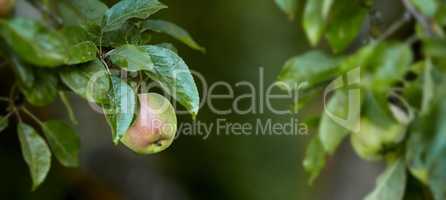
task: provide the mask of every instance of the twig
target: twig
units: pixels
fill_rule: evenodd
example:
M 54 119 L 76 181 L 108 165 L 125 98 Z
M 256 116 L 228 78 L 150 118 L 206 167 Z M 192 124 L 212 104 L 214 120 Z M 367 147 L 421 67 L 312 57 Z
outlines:
M 60 91 L 59 94 L 59 96 L 67 111 L 71 122 L 76 125 L 78 124 L 78 122 L 71 105 L 69 100 L 63 91 Z
M 112 75 L 110 69 L 108 65 L 102 56 L 101 54 L 100 59 L 101 63 L 106 67 L 106 70 L 109 75 Z
M 43 122 L 39 119 L 31 112 L 25 107 L 21 107 L 21 110 L 26 114 L 29 116 L 36 122 L 40 125 L 42 126 L 43 124 Z
M 410 46 L 414 44 L 416 42 L 420 40 L 420 38 L 415 34 L 411 36 L 407 39 L 406 39 L 405 43 L 409 45 Z
M 102 27 L 101 30 L 99 40 L 99 54 L 102 59 L 103 52 L 103 48 L 102 45 L 103 35 L 104 33 Z
M 386 39 L 396 32 L 398 30 L 407 22 L 411 19 L 411 14 L 408 12 L 406 12 L 400 19 L 396 21 L 376 40 L 379 42 L 380 42 Z
M 12 87 L 10 92 L 8 102 L 9 100 L 10 107 L 12 107 L 11 113 L 12 112 L 14 112 L 16 116 L 19 121 L 19 122 L 23 122 L 22 121 L 19 111 L 18 113 L 18 110 L 15 104 L 15 92 L 17 87 L 17 83 L 14 83 Z
M 6 114 L 3 118 L 4 119 L 8 119 L 13 113 L 14 112 L 10 112 Z
M 434 33 L 431 27 L 431 25 L 428 18 L 422 14 L 418 12 L 416 8 L 414 7 L 410 1 L 411 0 L 401 0 L 402 2 L 402 3 L 407 10 L 407 11 L 411 13 L 414 17 L 421 25 L 429 37 L 434 36 Z
M 16 107 L 13 107 L 13 112 L 14 112 L 16 116 L 18 121 L 21 122 L 23 121 L 21 117 L 19 112 L 18 111 Z

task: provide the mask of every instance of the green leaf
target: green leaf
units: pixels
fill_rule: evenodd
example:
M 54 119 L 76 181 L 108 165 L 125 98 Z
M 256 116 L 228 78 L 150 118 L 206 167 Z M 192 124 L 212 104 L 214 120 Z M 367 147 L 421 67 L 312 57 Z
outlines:
M 171 95 L 182 105 L 190 112 L 194 119 L 197 114 L 199 109 L 199 105 L 200 99 L 197 88 L 191 73 L 188 67 L 184 61 L 174 52 L 168 49 L 157 46 L 149 45 L 143 47 L 150 55 L 151 59 L 154 64 L 154 70 L 146 72 L 152 79 L 158 81 L 167 91 Z
M 433 65 L 431 60 L 427 59 L 425 62 L 425 67 L 423 77 L 423 87 L 422 91 L 423 91 L 422 101 L 421 110 L 421 114 L 428 112 L 429 107 L 432 103 L 434 99 L 435 93 L 435 86 L 436 88 L 433 78 Z
M 143 70 L 148 71 L 154 71 L 154 63 L 153 63 L 150 55 L 146 52 L 144 48 L 138 46 L 130 45 L 125 45 L 111 51 L 107 53 L 107 57 L 110 59 L 113 64 L 118 66 L 126 70 L 131 72 L 135 72 Z
M 13 18 L 15 19 L 1 23 L 0 33 L 10 47 L 25 61 L 36 66 L 49 67 L 54 67 L 63 64 L 66 58 L 65 54 L 63 41 L 61 41 L 57 34 L 52 33 L 49 31 L 42 25 L 34 21 L 18 18 Z
M 103 31 L 108 32 L 106 31 L 111 31 L 119 29 L 123 25 L 130 19 L 134 18 L 141 19 L 147 19 L 148 17 L 162 9 L 166 8 L 168 7 L 161 3 L 157 0 L 122 0 L 116 4 L 106 12 L 105 17 L 105 23 L 103 27 Z
M 429 39 L 424 39 L 423 42 L 424 52 L 428 55 L 433 57 L 434 58 L 444 58 L 444 55 L 446 55 L 446 39 L 436 38 L 427 38 Z
M 108 93 L 110 88 L 110 81 L 109 76 L 104 66 L 99 59 L 91 62 L 72 67 L 66 67 L 60 72 L 60 76 L 63 83 L 69 87 L 73 91 L 77 94 L 91 102 L 102 103 L 106 103 L 108 99 Z
M 429 151 L 427 155 L 428 171 L 428 184 L 436 200 L 446 199 L 446 188 L 444 187 L 446 184 L 446 173 L 444 169 L 446 169 L 446 142 L 444 138 L 446 138 L 446 102 L 444 102 L 444 95 L 439 95 L 439 103 L 437 116 L 437 120 L 435 125 L 435 135 L 429 148 Z
M 125 82 L 118 77 L 112 76 L 112 89 L 110 93 L 110 105 L 104 105 L 105 114 L 107 121 L 112 129 L 113 137 L 113 143 L 118 144 L 120 140 L 124 135 L 130 127 L 133 121 L 136 110 L 136 96 L 132 88 Z
M 47 139 L 52 151 L 56 157 L 63 166 L 70 167 L 79 167 L 79 156 L 80 140 L 79 135 L 75 132 L 73 128 L 67 125 L 63 121 L 57 120 L 53 120 L 51 121 L 47 121 L 42 124 L 42 129 Z
M 43 138 L 39 135 L 37 133 L 32 127 L 28 125 L 23 123 L 18 123 L 17 130 L 21 146 L 23 156 L 29 168 L 31 174 L 33 185 L 31 190 L 35 190 L 45 179 L 50 169 L 51 163 L 51 153 L 46 143 Z
M 326 160 L 326 155 L 323 147 L 319 139 L 319 137 L 314 137 L 307 148 L 304 161 L 303 160 L 303 165 L 305 170 L 310 176 L 309 183 L 312 184 L 319 175 L 325 166 Z
M 430 150 L 435 133 L 435 126 L 437 119 L 437 114 L 434 109 L 429 111 L 433 111 L 419 117 L 415 119 L 413 124 L 410 126 L 408 135 L 406 155 L 405 155 L 410 173 L 415 177 L 421 182 L 428 185 L 429 173 L 429 169 L 428 162 Z
M 73 28 L 59 32 L 48 29 L 39 23 L 28 19 L 14 18 L 14 19 L 1 23 L 0 33 L 10 47 L 26 62 L 41 67 L 56 67 L 66 64 L 71 65 L 86 62 L 95 59 L 97 51 L 98 51 L 94 43 L 85 39 L 80 41 L 79 38 L 81 28 L 74 29 Z
M 284 66 L 277 79 L 285 83 L 284 89 L 295 89 L 310 88 L 315 86 L 325 81 L 327 81 L 337 76 L 340 72 L 338 67 L 339 59 L 333 58 L 320 51 L 311 51 L 302 55 L 294 57 L 288 60 Z
M 73 45 L 74 45 L 91 40 L 91 38 L 87 31 L 81 27 L 79 26 L 66 26 L 59 30 L 58 33 L 63 36 L 64 41 L 66 44 L 66 46 Z
M 446 175 L 444 169 L 446 166 L 446 143 L 444 139 L 446 135 L 446 103 L 443 102 L 444 96 L 440 95 L 430 106 L 428 112 L 418 117 L 409 129 L 410 133 L 407 143 L 406 160 L 411 173 L 415 177 L 421 182 L 429 186 L 435 197 L 435 199 L 442 199 L 446 198 L 446 190 L 444 187 Z
M 63 1 L 59 1 L 57 4 L 59 11 L 59 13 L 63 20 L 63 25 L 68 26 L 83 25 L 89 23 L 93 23 L 97 25 L 101 25 L 104 16 L 108 8 L 105 4 L 98 0 L 65 0 Z
M 65 64 L 70 65 L 83 63 L 94 60 L 96 59 L 96 55 L 98 50 L 94 42 L 88 41 L 90 39 L 88 35 L 82 28 L 78 27 L 66 27 L 61 30 L 60 34 L 62 35 L 65 42 L 65 45 L 67 49 L 66 54 L 66 58 L 64 62 Z
M 275 0 L 275 2 L 280 9 L 287 14 L 290 19 L 294 19 L 297 8 L 298 0 Z
M 436 13 L 438 9 L 439 5 L 439 2 L 436 0 L 411 0 L 412 4 L 423 14 L 429 17 L 433 17 Z
M 201 47 L 190 35 L 189 33 L 182 28 L 170 22 L 162 20 L 147 20 L 141 25 L 142 29 L 141 32 L 146 32 L 144 31 L 149 30 L 154 31 L 160 33 L 164 33 L 182 42 L 192 48 L 200 51 L 205 52 L 205 48 Z
M 358 132 L 354 132 L 351 138 L 352 146 L 359 156 L 366 160 L 378 160 L 383 158 L 385 154 L 391 151 L 402 142 L 406 134 L 406 126 L 397 122 L 392 115 L 389 110 L 385 95 L 381 94 L 375 94 L 370 92 L 364 102 L 365 110 L 361 120 L 360 121 L 360 127 Z
M 359 121 L 360 103 L 360 99 L 352 99 L 355 98 L 360 98 L 360 96 L 353 96 L 347 91 L 338 91 L 329 101 L 327 106 L 326 106 L 322 115 L 321 121 L 319 125 L 319 134 L 320 140 L 326 152 L 333 155 L 337 148 L 345 137 L 352 131 Z M 339 119 L 349 124 L 341 124 L 333 119 L 334 117 Z M 359 110 L 349 110 L 352 109 L 358 109 Z
M 397 44 L 392 44 L 384 45 L 385 48 L 378 53 L 375 58 L 374 63 L 370 64 L 375 67 L 373 71 L 374 71 L 373 82 L 373 88 L 380 90 L 386 90 L 397 81 L 402 79 L 406 73 L 410 68 L 413 58 L 412 52 L 409 46 L 403 43 L 401 44 L 395 43 Z
M 96 46 L 93 42 L 87 41 L 71 46 L 71 48 L 68 52 L 68 58 L 69 58 L 65 63 L 69 65 L 84 63 L 92 60 L 96 59 L 96 54 L 97 50 Z
M 367 91 L 367 96 L 365 100 L 365 107 L 364 107 L 362 115 L 366 117 L 372 121 L 374 123 L 383 127 L 393 126 L 397 121 L 393 115 L 390 110 L 390 105 L 386 94 L 373 91 Z
M 117 48 L 121 46 L 129 44 L 138 45 L 143 45 L 148 43 L 151 39 L 152 35 L 147 32 L 143 33 L 142 34 L 140 30 L 141 28 L 137 26 L 139 24 L 134 24 L 126 23 L 128 24 L 124 24 L 121 28 L 116 30 L 103 33 L 102 42 L 101 40 L 100 45 L 107 47 L 113 47 Z
M 383 45 L 376 43 L 373 42 L 368 45 L 360 49 L 353 54 L 343 60 L 340 64 L 340 68 L 342 72 L 347 72 L 355 68 L 359 67 L 363 70 L 367 70 L 369 69 L 373 59 L 374 59 L 375 54 L 383 49 Z
M 8 116 L 4 116 L 0 117 L 0 132 L 2 132 L 7 128 L 9 124 L 9 120 Z
M 13 57 L 12 59 L 14 70 L 14 71 L 16 74 L 20 83 L 27 87 L 32 87 L 33 84 L 35 79 L 34 74 L 32 67 L 25 64 L 20 61 L 17 57 Z
M 29 103 L 35 106 L 45 106 L 53 102 L 57 95 L 58 78 L 51 72 L 44 70 L 35 70 L 35 81 L 31 88 L 24 85 L 19 84 L 21 90 L 24 95 Z
M 303 17 L 303 26 L 306 34 L 309 39 L 311 45 L 313 46 L 317 45 L 322 36 L 323 33 L 326 25 L 326 20 L 323 15 L 324 6 L 326 5 L 330 5 L 332 3 L 325 3 L 327 2 L 331 2 L 331 0 L 310 0 L 312 1 L 307 1 L 305 7 Z
M 173 44 L 169 43 L 161 43 L 154 45 L 162 48 L 165 48 L 170 50 L 177 54 L 178 54 L 178 49 L 176 49 L 176 48 Z
M 335 53 L 343 50 L 348 47 L 351 42 L 355 39 L 360 31 L 365 19 L 367 15 L 367 11 L 361 1 L 336 0 L 333 5 L 328 19 L 330 20 L 329 24 L 326 30 L 327 34 L 326 35 L 327 39 Z
M 381 174 L 377 180 L 376 187 L 374 191 L 365 198 L 365 200 L 403 200 L 406 184 L 407 176 L 406 171 L 405 164 L 403 160 L 398 160 L 393 163 L 389 165 L 382 175 Z

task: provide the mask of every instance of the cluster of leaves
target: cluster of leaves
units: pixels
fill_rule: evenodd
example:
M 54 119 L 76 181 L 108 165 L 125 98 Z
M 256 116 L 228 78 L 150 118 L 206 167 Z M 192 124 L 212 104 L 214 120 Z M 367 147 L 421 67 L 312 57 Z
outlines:
M 328 157 L 333 155 L 342 141 L 349 137 L 353 148 L 360 157 L 369 161 L 386 161 L 388 167 L 378 179 L 376 188 L 364 199 L 371 200 L 429 199 L 446 200 L 446 94 L 444 90 L 446 83 L 446 40 L 444 33 L 446 22 L 446 2 L 439 0 L 402 0 L 401 5 L 406 11 L 400 21 L 395 21 L 388 30 L 375 37 L 366 24 L 373 18 L 374 8 L 374 1 L 364 0 L 310 0 L 306 1 L 290 0 L 276 0 L 277 4 L 293 19 L 298 12 L 298 5 L 303 4 L 302 13 L 303 27 L 311 45 L 317 45 L 324 36 L 333 53 L 329 54 L 319 50 L 313 50 L 288 60 L 278 78 L 289 86 L 287 88 L 304 90 L 306 95 L 302 100 L 316 98 L 327 84 L 334 79 L 338 88 L 334 91 L 325 107 L 325 111 L 316 117 L 319 121 L 318 133 L 309 144 L 303 166 L 310 175 L 310 182 L 314 181 L 324 167 Z M 409 27 L 414 30 L 412 35 L 407 38 L 388 38 L 401 27 Z M 362 43 L 359 48 L 352 47 L 354 40 L 364 35 L 369 41 Z M 332 115 L 346 120 L 347 124 L 339 124 Z M 355 90 L 359 92 L 359 101 L 351 97 Z M 353 78 L 361 80 L 351 84 L 344 82 Z M 355 69 L 361 71 L 351 77 L 349 72 Z M 360 108 L 361 112 L 351 109 L 356 107 Z M 298 108 L 305 102 L 299 102 Z M 346 53 L 346 49 L 350 49 L 350 53 Z
M 64 92 L 72 92 L 81 97 L 102 107 L 113 134 L 113 142 L 117 144 L 133 123 L 138 105 L 136 95 L 141 89 L 142 82 L 155 81 L 195 117 L 198 111 L 199 98 L 197 88 L 188 67 L 178 54 L 175 48 L 171 43 L 152 44 L 152 34 L 164 33 L 199 51 L 205 50 L 196 43 L 186 31 L 171 22 L 148 18 L 167 6 L 156 0 L 122 0 L 110 7 L 98 0 L 29 0 L 22 2 L 41 11 L 41 18 L 24 18 L 12 13 L 8 18 L 0 19 L 0 32 L 1 56 L 15 73 L 16 78 L 11 90 L 11 97 L 0 97 L 8 103 L 8 114 L 1 118 L 0 125 L 1 130 L 6 129 L 10 116 L 17 116 L 18 123 L 17 129 L 24 158 L 29 167 L 33 183 L 33 191 L 43 182 L 50 168 L 52 152 L 63 166 L 74 167 L 79 165 L 79 150 L 80 144 L 79 135 L 63 121 L 53 120 L 42 122 L 26 106 L 47 106 L 59 96 L 66 106 L 69 114 L 75 123 L 75 118 Z M 26 114 L 39 125 L 46 139 L 39 134 L 34 127 L 24 122 L 21 113 Z M 111 72 L 119 70 L 131 73 L 126 79 Z

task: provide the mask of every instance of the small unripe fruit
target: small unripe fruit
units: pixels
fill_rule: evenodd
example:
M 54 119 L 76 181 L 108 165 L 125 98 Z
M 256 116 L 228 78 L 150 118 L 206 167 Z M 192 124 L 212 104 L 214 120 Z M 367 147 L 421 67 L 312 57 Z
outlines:
M 137 117 L 131 128 L 127 132 L 121 140 L 125 145 L 136 153 L 145 154 L 152 154 L 160 152 L 164 150 L 170 146 L 174 140 L 177 128 L 177 120 L 175 111 L 169 100 L 158 94 L 154 93 L 147 93 L 138 95 L 140 106 Z
M 14 6 L 15 4 L 15 0 L 0 0 L 0 17 L 3 17 L 8 15 Z

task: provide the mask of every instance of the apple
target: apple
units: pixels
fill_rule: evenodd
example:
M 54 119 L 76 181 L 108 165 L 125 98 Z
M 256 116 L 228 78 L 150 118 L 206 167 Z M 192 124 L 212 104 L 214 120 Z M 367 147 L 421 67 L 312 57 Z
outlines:
M 140 154 L 152 154 L 160 152 L 168 148 L 172 143 L 175 138 L 177 127 L 177 120 L 175 110 L 169 100 L 162 96 L 156 93 L 138 94 L 139 104 L 139 111 L 135 121 L 121 140 L 123 144 L 133 151 Z
M 15 0 L 0 0 L 0 17 L 7 16 L 10 12 L 14 6 L 15 4 Z

